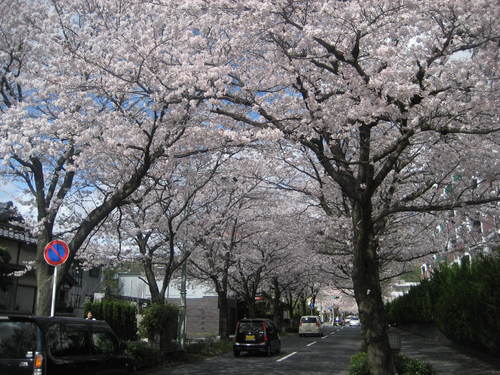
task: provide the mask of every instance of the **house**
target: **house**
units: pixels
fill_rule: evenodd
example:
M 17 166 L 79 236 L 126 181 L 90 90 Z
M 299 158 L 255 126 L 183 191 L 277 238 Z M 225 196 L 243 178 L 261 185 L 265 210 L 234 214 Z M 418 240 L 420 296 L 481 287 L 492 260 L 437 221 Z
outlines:
M 2 283 L 0 286 L 0 311 L 7 312 L 31 313 L 35 310 L 36 290 L 36 282 L 35 273 L 32 268 L 36 254 L 36 241 L 24 227 L 24 221 L 17 211 L 12 202 L 8 202 L 4 203 L 0 202 L 0 237 L 1 265 Z
M 37 287 L 34 265 L 36 254 L 36 240 L 27 228 L 22 217 L 12 202 L 0 202 L 0 313 L 16 313 L 33 314 L 35 310 Z M 100 269 L 85 271 L 76 264 L 65 279 L 57 299 L 56 314 L 61 315 L 83 316 L 83 305 L 86 299 L 91 297 L 101 284 Z

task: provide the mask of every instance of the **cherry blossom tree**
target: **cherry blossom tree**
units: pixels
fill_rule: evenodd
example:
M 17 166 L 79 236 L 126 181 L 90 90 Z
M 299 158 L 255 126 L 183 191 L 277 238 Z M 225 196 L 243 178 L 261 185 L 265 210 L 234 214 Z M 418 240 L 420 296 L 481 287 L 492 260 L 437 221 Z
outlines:
M 187 8 L 172 3 L 131 1 L 38 1 L 1 1 L 0 79 L 1 83 L 0 155 L 3 160 L 2 171 L 9 179 L 14 179 L 32 196 L 36 222 L 37 248 L 36 270 L 38 287 L 36 309 L 37 314 L 48 315 L 50 305 L 50 268 L 43 260 L 43 247 L 55 237 L 57 228 L 61 228 L 70 247 L 70 257 L 63 267 L 61 280 L 68 271 L 80 247 L 96 227 L 137 189 L 153 165 L 202 151 L 221 140 L 214 135 L 220 131 L 192 115 L 204 104 L 189 98 L 224 84 L 215 72 L 200 68 L 200 61 L 209 61 L 214 50 L 206 49 L 194 29 L 196 19 Z M 63 215 L 78 221 L 61 220 L 61 213 L 73 210 L 68 201 L 85 195 L 90 205 L 85 210 Z
M 258 198 L 262 195 L 262 184 L 259 176 L 273 167 L 256 152 L 251 150 L 244 150 L 223 166 L 219 174 L 202 193 L 211 204 L 207 205 L 194 216 L 192 221 L 193 227 L 189 235 L 190 246 L 194 247 L 192 255 L 189 260 L 190 265 L 189 272 L 190 276 L 208 284 L 212 285 L 218 296 L 219 318 L 219 332 L 222 337 L 228 337 L 231 328 L 228 324 L 230 282 L 231 276 L 236 270 L 236 265 L 244 249 L 244 243 L 257 233 L 250 229 L 255 218 L 254 214 L 265 205 L 264 201 Z
M 190 235 L 200 211 L 205 210 L 207 206 L 213 204 L 213 200 L 203 200 L 207 197 L 202 193 L 215 177 L 218 169 L 230 158 L 232 153 L 220 152 L 222 153 L 207 153 L 193 157 L 180 159 L 177 163 L 171 163 L 170 170 L 162 169 L 161 173 L 154 173 L 157 177 L 146 177 L 140 188 L 127 199 L 127 203 L 121 207 L 108 217 L 99 236 L 112 244 L 107 250 L 91 251 L 83 255 L 90 262 L 106 263 L 108 259 L 120 257 L 122 261 L 139 263 L 145 276 L 144 280 L 149 287 L 152 303 L 165 303 L 165 295 L 173 275 L 188 258 L 197 246 L 191 246 L 192 240 Z
M 440 211 L 498 201 L 496 174 L 490 172 L 497 170 L 498 92 L 498 6 L 490 1 L 334 1 L 328 0 L 230 1 L 204 2 L 212 30 L 218 24 L 228 37 L 220 41 L 231 63 L 232 86 L 211 109 L 222 124 L 238 123 L 243 128 L 273 128 L 289 139 L 301 144 L 314 154 L 329 182 L 346 198 L 346 211 L 352 225 L 351 244 L 353 255 L 351 275 L 371 374 L 394 374 L 395 370 L 386 332 L 386 324 L 380 286 L 380 244 L 388 223 L 400 214 Z M 457 182 L 453 195 L 442 195 L 443 189 L 454 175 L 466 177 Z M 468 197 L 473 177 L 482 182 L 475 197 Z

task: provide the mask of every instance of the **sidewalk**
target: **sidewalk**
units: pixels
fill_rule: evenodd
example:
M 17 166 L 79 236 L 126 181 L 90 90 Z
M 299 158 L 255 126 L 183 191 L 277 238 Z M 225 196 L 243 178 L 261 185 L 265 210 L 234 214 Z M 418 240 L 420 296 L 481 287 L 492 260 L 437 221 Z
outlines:
M 414 326 L 402 326 L 396 329 L 401 333 L 401 353 L 417 359 L 421 359 L 431 364 L 434 370 L 440 375 L 500 375 L 500 360 L 490 355 L 485 354 L 477 350 L 467 349 L 454 344 L 448 339 L 434 326 L 416 325 Z

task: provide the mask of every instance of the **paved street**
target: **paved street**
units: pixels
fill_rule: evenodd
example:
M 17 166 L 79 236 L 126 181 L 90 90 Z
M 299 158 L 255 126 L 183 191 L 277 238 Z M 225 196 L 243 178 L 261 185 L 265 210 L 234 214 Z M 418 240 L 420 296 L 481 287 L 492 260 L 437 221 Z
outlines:
M 293 335 L 282 337 L 282 353 L 268 357 L 261 355 L 243 355 L 236 359 L 229 353 L 200 362 L 167 369 L 145 372 L 145 375 L 248 375 L 262 374 L 285 375 L 346 375 L 351 355 L 360 350 L 360 329 L 356 327 L 328 327 L 324 337 L 300 337 Z M 447 339 L 434 327 L 403 327 L 399 329 L 402 340 L 402 353 L 414 358 L 418 358 L 429 362 L 439 375 L 500 375 L 500 361 L 486 355 L 480 356 L 475 352 L 461 350 Z
M 294 335 L 282 337 L 282 353 L 268 357 L 261 355 L 249 355 L 243 354 L 238 358 L 234 358 L 232 353 L 228 353 L 221 356 L 212 358 L 198 363 L 180 366 L 172 369 L 167 369 L 149 373 L 147 375 L 229 375 L 233 374 L 244 375 L 267 374 L 287 375 L 346 374 L 350 356 L 358 351 L 360 347 L 360 329 L 352 327 L 336 328 L 329 327 L 324 337 L 301 337 Z

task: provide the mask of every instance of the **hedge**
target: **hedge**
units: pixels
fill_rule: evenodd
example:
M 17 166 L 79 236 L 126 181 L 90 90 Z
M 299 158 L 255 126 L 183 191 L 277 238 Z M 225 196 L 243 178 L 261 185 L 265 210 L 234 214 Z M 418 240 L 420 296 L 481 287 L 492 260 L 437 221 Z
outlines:
M 431 365 L 418 359 L 410 358 L 401 354 L 397 354 L 394 359 L 394 363 L 397 373 L 401 375 L 434 375 L 435 373 Z M 368 356 L 366 352 L 360 352 L 351 357 L 350 365 L 348 375 L 370 375 L 368 364 Z
M 443 265 L 435 272 L 430 280 L 425 280 L 419 285 L 410 289 L 409 293 L 394 300 L 386 305 L 389 323 L 397 324 L 434 322 L 445 335 L 456 342 L 481 348 L 493 354 L 500 352 L 500 257 L 494 256 L 474 257 L 471 264 L 465 263 L 461 265 Z
M 125 301 L 113 300 L 104 300 L 99 302 L 87 302 L 84 306 L 84 318 L 87 314 L 87 312 L 91 311 L 95 319 L 104 320 L 109 324 L 120 340 L 126 341 L 135 340 L 137 337 L 137 331 L 136 308 L 134 304 Z

